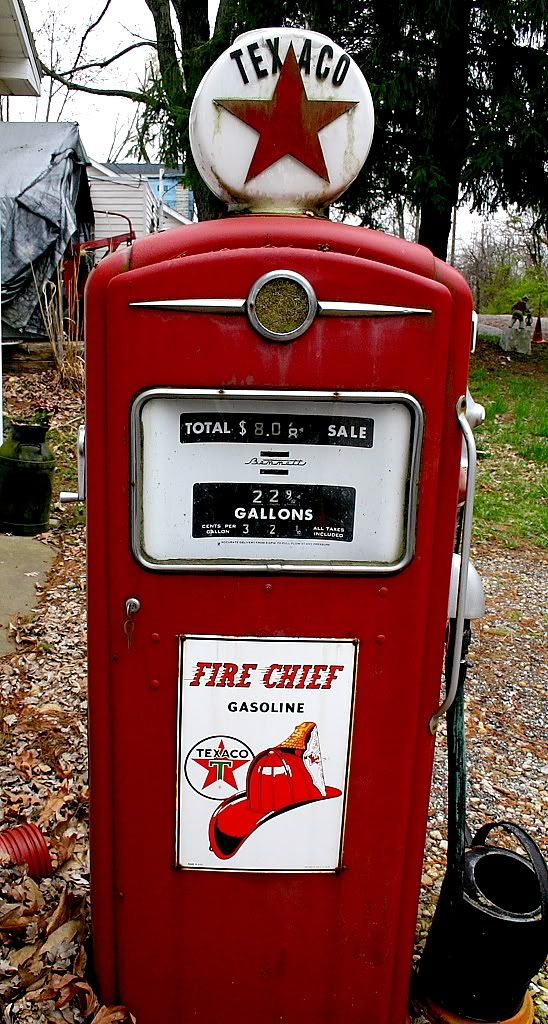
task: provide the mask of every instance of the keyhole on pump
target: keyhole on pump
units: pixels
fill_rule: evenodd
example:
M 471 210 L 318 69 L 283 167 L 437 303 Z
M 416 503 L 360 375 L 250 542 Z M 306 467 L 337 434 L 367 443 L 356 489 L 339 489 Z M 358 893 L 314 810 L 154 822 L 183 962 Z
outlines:
M 126 600 L 125 609 L 126 607 L 126 617 L 123 628 L 127 639 L 128 647 L 129 649 L 131 646 L 135 625 L 134 618 L 135 614 L 139 611 L 141 606 L 138 598 L 134 597 L 131 597 Z

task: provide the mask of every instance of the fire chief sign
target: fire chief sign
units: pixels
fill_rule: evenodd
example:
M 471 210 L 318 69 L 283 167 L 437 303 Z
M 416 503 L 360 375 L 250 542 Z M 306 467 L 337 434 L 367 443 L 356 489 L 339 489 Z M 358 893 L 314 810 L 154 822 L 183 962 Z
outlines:
M 181 639 L 179 718 L 177 862 L 181 868 L 248 871 L 335 871 L 341 860 L 350 747 L 357 641 L 339 640 L 186 636 Z

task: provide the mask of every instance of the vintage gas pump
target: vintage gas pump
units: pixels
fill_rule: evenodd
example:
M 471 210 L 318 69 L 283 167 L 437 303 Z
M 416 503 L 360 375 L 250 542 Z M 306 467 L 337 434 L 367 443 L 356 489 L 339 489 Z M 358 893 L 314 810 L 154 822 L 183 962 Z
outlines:
M 472 331 L 472 296 L 460 275 L 425 249 L 374 231 L 333 223 L 319 214 L 357 176 L 372 141 L 373 113 L 368 86 L 353 60 L 335 43 L 311 31 L 272 29 L 244 35 L 212 66 L 198 90 L 191 116 L 192 150 L 206 182 L 228 205 L 231 216 L 145 239 L 105 260 L 92 276 L 87 293 L 87 432 L 92 893 L 96 967 L 104 999 L 126 1002 L 141 1024 L 209 1024 L 221 1018 L 275 1024 L 405 1024 L 448 608 L 463 435 L 472 449 L 465 398 Z M 457 571 L 455 663 L 447 672 L 458 677 L 468 573 Z

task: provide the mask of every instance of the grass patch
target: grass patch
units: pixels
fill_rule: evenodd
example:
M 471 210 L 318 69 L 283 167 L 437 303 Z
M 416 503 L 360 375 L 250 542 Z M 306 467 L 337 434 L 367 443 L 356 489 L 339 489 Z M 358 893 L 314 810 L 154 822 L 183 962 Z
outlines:
M 546 351 L 545 345 L 534 346 L 531 357 L 503 354 L 493 339 L 480 341 L 476 355 L 471 358 L 470 389 L 475 399 L 486 407 L 486 422 L 475 431 L 479 457 L 474 535 L 477 540 L 486 541 L 496 540 L 509 547 L 519 547 L 523 542 L 542 547 L 548 546 L 548 418 Z

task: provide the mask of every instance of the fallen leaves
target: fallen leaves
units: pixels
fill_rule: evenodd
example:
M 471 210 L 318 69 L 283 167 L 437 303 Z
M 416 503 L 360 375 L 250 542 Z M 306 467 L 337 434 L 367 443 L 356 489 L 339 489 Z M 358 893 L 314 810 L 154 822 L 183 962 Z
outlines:
M 40 762 L 38 752 L 31 748 L 31 749 L 24 751 L 19 755 L 14 758 L 14 765 L 17 771 L 21 774 L 24 779 L 29 780 L 32 778 L 33 772 L 36 767 Z
M 93 1019 L 92 1024 L 136 1024 L 136 1019 L 125 1007 L 119 1006 L 117 1007 L 103 1007 Z
M 62 833 L 59 837 L 55 836 L 52 837 L 49 844 L 52 860 L 56 869 L 60 868 L 71 860 L 76 848 L 78 837 L 77 831 L 68 831 Z
M 47 544 L 55 544 L 59 553 L 45 587 L 37 588 L 38 608 L 27 620 L 15 619 L 9 629 L 16 642 L 16 652 L 0 660 L 0 787 L 3 795 L 0 818 L 6 825 L 34 821 L 45 832 L 56 871 L 54 877 L 33 882 L 22 869 L 0 861 L 0 1016 L 5 1024 L 134 1024 L 134 1019 L 124 1006 L 103 1007 L 86 976 L 89 927 L 87 736 L 85 598 L 85 533 L 81 524 L 69 530 L 50 529 L 36 539 Z M 59 388 L 55 372 L 4 378 L 6 406 L 11 415 L 26 411 L 30 399 L 40 402 L 54 393 L 57 408 L 52 426 L 67 449 L 82 417 L 82 397 Z
M 62 810 L 66 804 L 72 801 L 74 795 L 66 779 L 59 789 L 48 798 L 38 818 L 37 823 L 40 827 L 59 817 Z
M 29 996 L 29 1000 L 38 1002 L 53 1001 L 57 1009 L 61 1009 L 72 1002 L 77 1004 L 85 1019 L 89 1019 L 98 1009 L 99 1003 L 89 984 L 76 975 L 71 974 L 53 975 L 49 985 L 44 987 L 40 991 Z
M 18 414 L 28 413 L 30 403 L 35 407 L 54 408 L 51 424 L 54 428 L 69 423 L 75 419 L 79 420 L 82 408 L 82 396 L 68 389 L 60 389 L 57 371 L 48 371 L 17 375 L 13 374 L 4 377 L 4 386 L 6 397 L 6 403 L 10 416 L 16 419 Z
M 69 1024 L 81 1024 L 95 1019 L 101 1004 L 84 975 L 87 962 L 84 945 L 88 932 L 87 887 L 65 882 L 59 878 L 44 880 L 39 884 L 25 876 L 23 868 L 0 868 L 0 937 L 4 954 L 0 972 L 0 1007 L 5 1009 L 5 1020 L 24 1020 L 29 1007 L 40 1007 L 40 1021 L 63 1021 Z
M 72 919 L 78 919 L 83 909 L 83 897 L 79 897 L 74 894 L 64 889 L 61 893 L 61 897 L 57 906 L 49 920 L 46 929 L 46 934 L 48 937 Z

